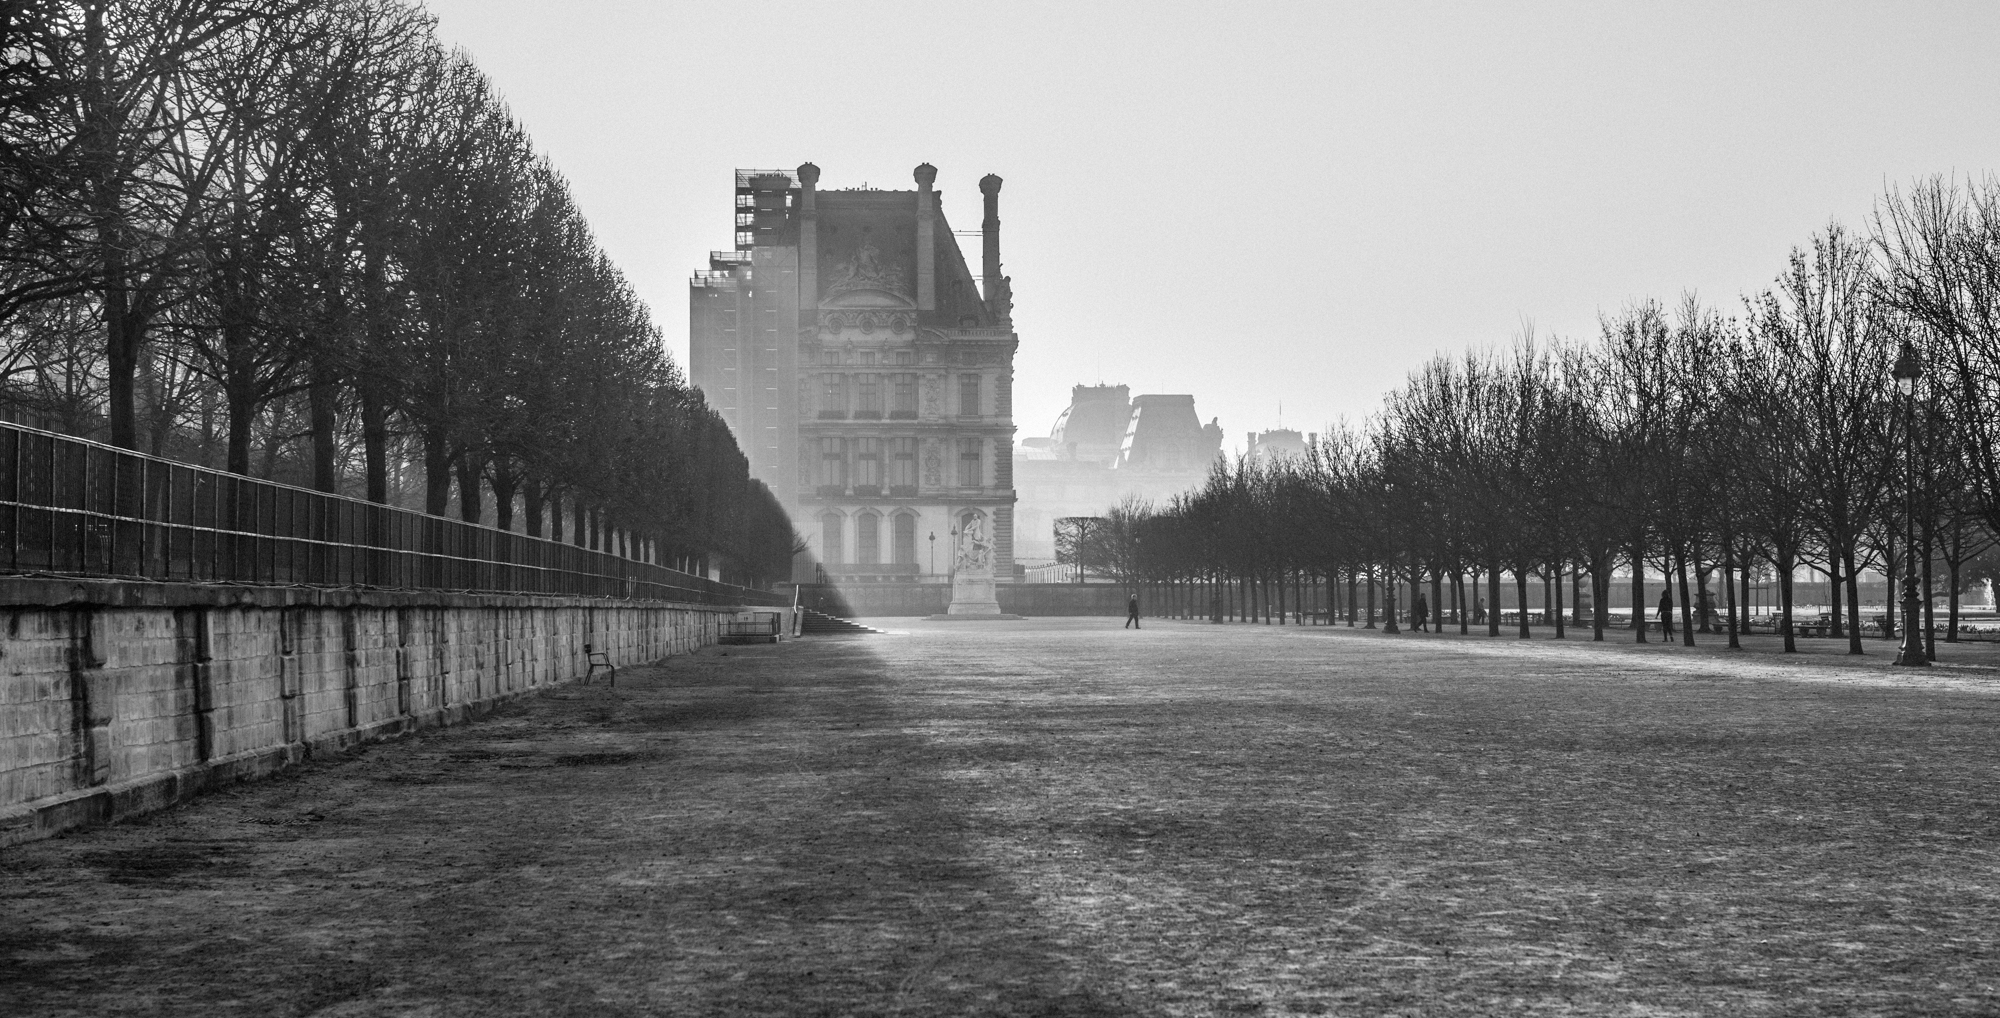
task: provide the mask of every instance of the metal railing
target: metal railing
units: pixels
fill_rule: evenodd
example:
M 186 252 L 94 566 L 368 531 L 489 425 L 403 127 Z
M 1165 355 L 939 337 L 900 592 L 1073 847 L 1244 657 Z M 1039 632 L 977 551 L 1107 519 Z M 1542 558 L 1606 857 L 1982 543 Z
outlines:
M 621 555 L 167 460 L 50 432 L 0 422 L 0 574 L 52 575 L 169 581 L 614 597 L 732 605 L 784 603 L 773 593 L 727 584 Z

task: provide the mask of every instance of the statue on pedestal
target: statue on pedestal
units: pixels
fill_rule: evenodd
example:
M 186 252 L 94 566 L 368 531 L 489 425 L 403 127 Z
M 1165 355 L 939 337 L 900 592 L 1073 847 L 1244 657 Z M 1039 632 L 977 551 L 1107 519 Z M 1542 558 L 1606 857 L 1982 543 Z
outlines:
M 964 515 L 954 537 L 951 601 L 945 615 L 931 617 L 943 619 L 962 618 L 1012 619 L 1020 617 L 1002 613 L 996 597 L 994 572 L 995 546 L 985 513 L 971 511 Z

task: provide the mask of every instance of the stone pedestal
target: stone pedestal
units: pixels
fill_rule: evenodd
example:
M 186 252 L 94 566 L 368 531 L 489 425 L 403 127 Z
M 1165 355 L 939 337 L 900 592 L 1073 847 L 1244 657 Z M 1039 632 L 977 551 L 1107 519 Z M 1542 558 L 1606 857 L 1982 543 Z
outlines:
M 997 602 L 994 579 L 989 570 L 982 575 L 968 570 L 961 570 L 953 578 L 952 598 L 946 614 L 951 617 L 982 615 L 1000 615 L 1001 609 Z

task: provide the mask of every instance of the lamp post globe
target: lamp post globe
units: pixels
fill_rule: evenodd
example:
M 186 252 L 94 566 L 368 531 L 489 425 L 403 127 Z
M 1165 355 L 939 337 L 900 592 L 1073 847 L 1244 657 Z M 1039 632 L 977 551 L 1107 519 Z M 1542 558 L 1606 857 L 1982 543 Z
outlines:
M 1915 528 L 1917 488 L 1914 419 L 1915 389 L 1924 372 L 1911 343 L 1905 338 L 1890 373 L 1903 402 L 1903 454 L 1905 462 L 1905 510 L 1906 520 L 1902 612 L 1902 641 L 1895 664 L 1905 666 L 1928 666 L 1930 662 L 1920 631 L 1921 610 L 1915 560 L 1916 543 Z

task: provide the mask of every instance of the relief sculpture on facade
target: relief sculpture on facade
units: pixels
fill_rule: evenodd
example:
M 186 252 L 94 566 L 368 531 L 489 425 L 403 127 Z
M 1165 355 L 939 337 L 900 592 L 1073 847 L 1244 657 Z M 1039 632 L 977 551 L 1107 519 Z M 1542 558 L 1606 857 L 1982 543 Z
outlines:
M 921 381 L 921 410 L 924 419 L 936 419 L 942 416 L 942 376 L 935 374 L 925 374 Z
M 835 263 L 824 285 L 824 295 L 828 298 L 850 291 L 869 289 L 884 291 L 908 300 L 913 296 L 905 277 L 908 270 L 904 265 L 883 263 L 879 249 L 866 236 L 847 259 Z
M 923 471 L 923 482 L 925 486 L 932 488 L 942 487 L 942 456 L 937 441 L 925 441 L 924 446 Z

